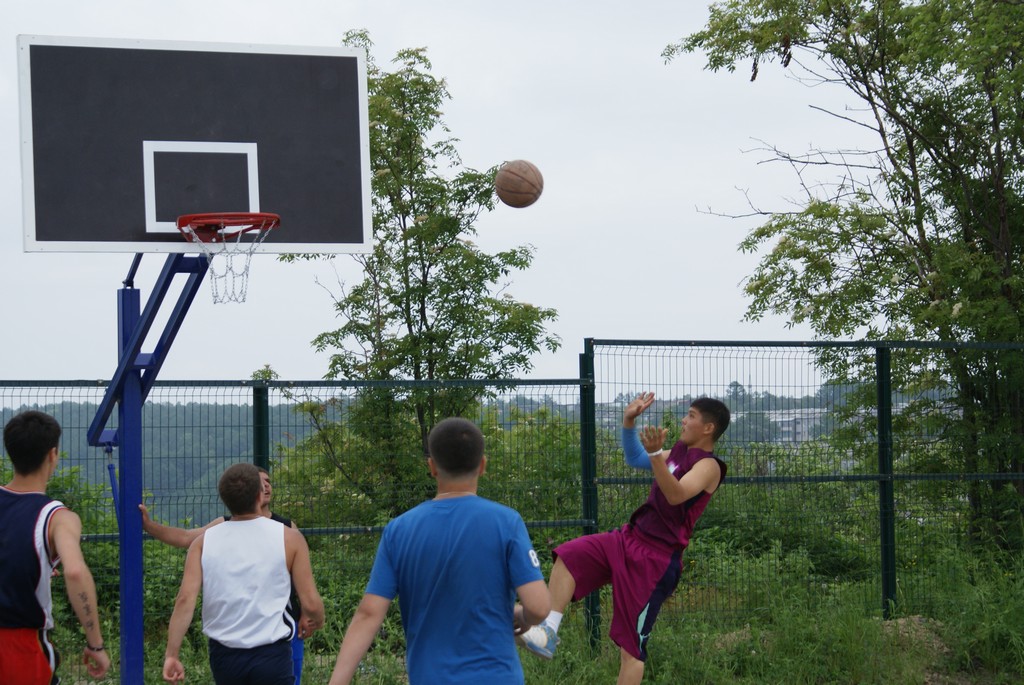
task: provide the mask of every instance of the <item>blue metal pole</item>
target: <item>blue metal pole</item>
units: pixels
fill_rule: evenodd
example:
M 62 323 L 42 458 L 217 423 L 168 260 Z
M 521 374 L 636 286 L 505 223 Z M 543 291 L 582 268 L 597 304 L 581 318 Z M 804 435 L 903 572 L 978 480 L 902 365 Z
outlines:
M 95 446 L 119 446 L 120 489 L 112 482 L 119 527 L 120 579 L 120 646 L 121 684 L 136 685 L 143 682 L 143 586 L 142 523 L 138 506 L 142 500 L 142 421 L 143 405 L 172 343 L 208 269 L 209 263 L 206 258 L 173 254 L 168 256 L 144 310 L 140 307 L 140 295 L 133 285 L 134 276 L 142 256 L 138 254 L 118 296 L 118 365 L 87 434 L 89 444 Z M 187 281 L 181 292 L 152 354 L 143 354 L 141 350 L 174 276 L 187 273 Z M 105 428 L 116 403 L 119 420 L 117 429 Z
M 133 367 L 126 372 L 118 404 L 119 470 L 121 483 L 118 501 L 120 569 L 120 682 L 124 685 L 136 685 L 144 681 L 142 520 L 138 507 L 142 498 L 142 407 L 141 372 Z M 130 354 L 129 343 L 140 319 L 140 293 L 132 287 L 119 290 L 118 306 L 119 318 L 119 351 L 121 355 Z
M 108 462 L 108 471 L 115 514 L 119 529 L 120 529 L 121 517 L 121 513 L 119 505 L 119 498 L 117 481 L 114 464 L 112 462 Z

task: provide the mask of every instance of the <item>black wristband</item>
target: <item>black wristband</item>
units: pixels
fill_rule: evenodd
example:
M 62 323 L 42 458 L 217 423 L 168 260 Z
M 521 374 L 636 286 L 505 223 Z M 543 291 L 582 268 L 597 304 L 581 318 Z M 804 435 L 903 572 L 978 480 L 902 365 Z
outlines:
M 101 645 L 97 647 L 92 646 L 87 643 L 86 647 L 89 651 L 96 652 L 100 652 L 105 651 L 105 646 Z

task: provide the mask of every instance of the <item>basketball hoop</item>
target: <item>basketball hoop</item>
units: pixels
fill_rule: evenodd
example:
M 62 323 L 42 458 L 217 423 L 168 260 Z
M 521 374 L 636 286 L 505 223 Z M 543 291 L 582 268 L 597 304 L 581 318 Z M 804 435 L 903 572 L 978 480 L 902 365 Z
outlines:
M 279 226 L 280 216 L 270 213 L 225 212 L 183 215 L 177 218 L 177 228 L 188 241 L 198 244 L 208 261 L 214 303 L 235 302 L 245 302 L 249 270 L 252 255 L 273 229 Z M 224 255 L 224 269 L 214 270 L 214 256 Z M 240 258 L 241 264 L 235 264 L 235 257 Z

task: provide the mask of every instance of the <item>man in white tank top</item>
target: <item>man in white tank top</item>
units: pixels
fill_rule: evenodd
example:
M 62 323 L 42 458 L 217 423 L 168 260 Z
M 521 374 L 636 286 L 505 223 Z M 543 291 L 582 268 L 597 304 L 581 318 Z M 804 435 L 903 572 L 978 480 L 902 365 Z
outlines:
M 142 515 L 142 523 L 144 531 L 157 540 L 178 548 L 187 549 L 196 538 L 206 531 L 230 519 L 230 515 L 218 517 L 202 527 L 190 528 L 183 528 L 166 525 L 151 519 L 146 505 L 140 503 L 138 507 Z M 263 496 L 260 509 L 262 515 L 287 527 L 297 528 L 294 522 L 271 511 L 270 507 L 273 490 L 269 471 L 258 466 L 263 488 Z M 292 654 L 295 685 L 300 685 L 304 659 L 304 640 L 312 631 L 300 623 L 298 631 L 292 642 Z M 291 613 L 297 623 L 300 615 L 297 599 L 293 594 L 293 603 Z
M 211 670 L 216 685 L 292 685 L 294 681 L 290 641 L 296 632 L 296 621 L 286 610 L 293 583 L 300 600 L 302 612 L 301 621 L 310 631 L 323 627 L 324 607 L 315 585 L 306 541 L 298 531 L 266 518 L 260 512 L 262 486 L 259 471 L 252 464 L 235 464 L 225 471 L 218 484 L 219 494 L 232 515 L 230 520 L 207 530 L 190 545 L 181 586 L 170 622 L 163 674 L 167 683 L 185 680 L 184 669 L 178 657 L 182 641 L 191 621 L 199 591 L 203 593 L 203 633 L 208 636 Z

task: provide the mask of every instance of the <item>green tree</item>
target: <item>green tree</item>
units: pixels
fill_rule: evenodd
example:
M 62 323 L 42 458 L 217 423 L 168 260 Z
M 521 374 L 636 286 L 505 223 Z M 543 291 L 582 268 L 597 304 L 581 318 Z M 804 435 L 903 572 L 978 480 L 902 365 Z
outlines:
M 313 342 L 316 350 L 331 352 L 327 377 L 372 381 L 412 380 L 423 383 L 406 386 L 372 385 L 362 389 L 348 409 L 353 424 L 346 432 L 327 426 L 314 403 L 309 418 L 323 438 L 311 438 L 305 446 L 328 445 L 323 453 L 349 482 L 368 465 L 376 478 L 370 483 L 356 478 L 367 496 L 380 493 L 381 478 L 414 493 L 428 490 L 431 482 L 423 460 L 430 428 L 441 418 L 475 412 L 486 393 L 485 385 L 449 387 L 439 382 L 452 379 L 491 380 L 513 378 L 532 368 L 532 355 L 557 349 L 561 341 L 544 327 L 556 318 L 556 311 L 516 300 L 508 291 L 510 275 L 531 266 L 534 248 L 526 245 L 489 255 L 471 242 L 479 215 L 494 208 L 493 169 L 478 171 L 464 166 L 442 114 L 450 95 L 444 80 L 434 76 L 424 48 L 399 50 L 391 72 L 378 66 L 370 54 L 371 42 L 366 32 L 354 31 L 345 35 L 345 44 L 366 50 L 373 210 L 373 248 L 369 254 L 353 256 L 363 274 L 361 282 L 343 284 L 333 303 L 341 327 L 318 335 Z M 404 510 L 411 502 L 388 497 L 388 514 Z M 410 451 L 410 426 L 417 447 Z M 362 464 L 350 463 L 350 454 Z
M 342 288 L 334 303 L 341 327 L 318 335 L 313 344 L 318 351 L 331 351 L 328 378 L 433 380 L 459 378 L 508 379 L 532 368 L 531 356 L 543 350 L 555 351 L 561 342 L 544 327 L 556 318 L 556 311 L 516 300 L 507 290 L 509 276 L 530 266 L 534 249 L 526 245 L 489 255 L 471 242 L 479 215 L 494 208 L 493 169 L 478 171 L 463 166 L 453 138 L 443 119 L 443 107 L 450 97 L 445 81 L 434 76 L 424 48 L 399 50 L 393 72 L 378 67 L 369 55 L 370 41 L 365 32 L 349 32 L 344 43 L 367 50 L 373 216 L 373 248 L 370 254 L 354 256 L 364 275 L 360 282 Z M 478 400 L 479 391 L 429 393 L 411 398 L 424 439 L 437 417 L 463 412 Z
M 300 527 L 381 525 L 391 518 L 429 497 L 432 483 L 420 447 L 419 432 L 408 404 L 396 399 L 404 394 L 401 388 L 387 386 L 362 389 L 358 394 L 337 396 L 325 399 L 309 398 L 294 405 L 294 411 L 308 421 L 311 429 L 308 435 L 291 447 L 280 445 L 277 451 L 278 466 L 274 469 L 278 506 L 287 511 Z M 310 489 L 310 483 L 319 485 Z
M 875 132 L 877 150 L 854 152 L 812 150 L 804 156 L 775 151 L 799 171 L 811 165 L 834 166 L 842 178 L 838 183 L 805 188 L 808 200 L 791 212 L 763 212 L 766 220 L 741 243 L 741 250 L 762 252 L 761 262 L 744 286 L 752 300 L 746 316 L 753 321 L 770 312 L 787 316 L 792 323 L 806 322 L 823 338 L 865 334 L 867 338 L 1021 342 L 1024 288 L 1022 187 L 1024 159 L 1024 71 L 1020 37 L 1024 31 L 1024 4 L 1010 0 L 821 0 L 734 0 L 712 4 L 706 28 L 665 49 L 668 60 L 681 52 L 703 51 L 709 70 L 732 69 L 750 62 L 755 79 L 761 65 L 775 61 L 799 80 L 837 85 L 862 102 L 860 111 L 836 112 L 837 119 Z M 1019 351 L 947 349 L 894 355 L 894 372 L 899 382 L 948 394 L 952 402 L 932 402 L 948 419 L 944 429 L 954 467 L 972 471 L 1020 472 L 1024 467 L 1020 448 L 1024 425 L 1024 364 Z M 969 499 L 977 522 L 1003 520 L 1019 524 L 1023 481 L 971 486 Z M 873 370 L 856 353 L 823 353 L 822 360 L 835 380 L 870 378 Z M 991 533 L 1002 538 L 1014 525 L 996 525 Z
M 731 410 L 736 411 L 743 409 L 745 406 L 748 394 L 745 387 L 739 382 L 734 380 L 728 386 L 726 396 L 726 400 Z

